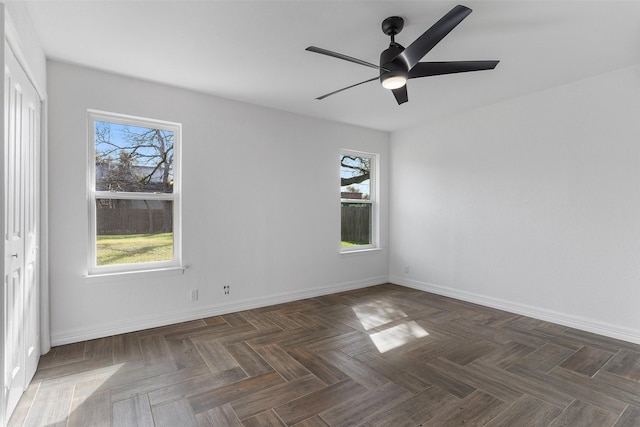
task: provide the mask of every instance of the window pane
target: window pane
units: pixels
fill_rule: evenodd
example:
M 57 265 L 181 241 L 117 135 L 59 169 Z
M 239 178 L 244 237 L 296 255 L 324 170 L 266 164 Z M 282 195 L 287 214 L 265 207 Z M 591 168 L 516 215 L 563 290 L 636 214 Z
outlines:
M 341 199 L 349 199 L 370 200 L 370 188 L 371 158 L 360 156 L 343 155 L 341 157 L 341 167 L 340 171 L 341 185 Z
M 371 243 L 371 230 L 372 206 L 368 203 L 341 203 L 341 246 L 367 245 Z
M 173 162 L 174 152 L 173 147 L 174 135 L 172 131 L 120 124 L 103 121 L 95 121 L 94 130 L 96 173 L 96 191 L 105 191 L 165 193 L 173 193 Z
M 96 225 L 97 229 L 96 248 L 96 265 L 127 264 L 145 262 L 172 261 L 174 256 L 173 243 L 173 202 L 164 200 L 146 200 L 96 199 Z

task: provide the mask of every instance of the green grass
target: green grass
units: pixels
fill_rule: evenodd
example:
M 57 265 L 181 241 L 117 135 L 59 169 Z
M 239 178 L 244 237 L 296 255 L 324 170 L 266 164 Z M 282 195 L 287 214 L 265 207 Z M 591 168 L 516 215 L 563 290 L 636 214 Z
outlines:
M 101 266 L 106 265 L 139 263 L 148 262 L 167 261 L 173 259 L 173 237 L 172 233 L 160 233 L 154 234 L 114 235 L 97 236 L 97 265 Z
M 357 242 L 345 241 L 341 241 L 341 246 L 358 246 L 370 244 L 367 242 Z

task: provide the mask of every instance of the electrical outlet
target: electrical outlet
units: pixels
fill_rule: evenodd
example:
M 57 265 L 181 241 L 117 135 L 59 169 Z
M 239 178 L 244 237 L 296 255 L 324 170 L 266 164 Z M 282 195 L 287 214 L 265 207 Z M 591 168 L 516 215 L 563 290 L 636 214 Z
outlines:
M 410 272 L 410 266 L 408 265 L 406 265 L 404 269 L 404 272 L 407 274 L 411 273 Z
M 190 301 L 197 301 L 198 299 L 198 289 L 192 289 L 190 292 Z
M 230 291 L 230 285 L 224 285 L 223 287 L 224 293 L 225 295 L 229 295 Z

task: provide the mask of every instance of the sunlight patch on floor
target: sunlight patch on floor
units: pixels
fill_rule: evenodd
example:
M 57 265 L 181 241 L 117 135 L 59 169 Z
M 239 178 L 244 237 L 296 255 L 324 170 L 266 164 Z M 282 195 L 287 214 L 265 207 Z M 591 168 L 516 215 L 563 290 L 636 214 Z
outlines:
M 103 385 L 109 381 L 113 375 L 117 373 L 121 368 L 125 366 L 125 363 L 121 363 L 97 369 L 89 376 L 85 373 L 83 374 L 87 377 L 87 381 L 83 381 L 82 384 L 81 394 L 78 395 L 79 399 L 78 403 L 83 403 L 85 399 L 95 393 L 104 389 Z M 76 390 L 77 395 L 78 390 Z
M 416 339 L 420 339 L 429 335 L 427 331 L 425 330 L 414 321 L 409 321 L 370 335 L 370 337 L 380 353 L 383 353 L 402 346 Z
M 69 376 L 59 381 L 47 381 L 38 388 L 37 395 L 46 400 L 56 401 L 60 399 L 67 399 L 69 404 L 68 411 L 61 412 L 57 411 L 46 413 L 35 413 L 29 412 L 25 421 L 25 425 L 56 425 L 61 424 L 66 425 L 69 419 L 73 417 L 75 411 L 80 410 L 87 400 L 91 399 L 95 394 L 104 390 L 109 390 L 110 387 L 105 385 L 127 363 L 121 363 L 92 370 L 69 375 Z M 73 383 L 73 379 L 78 375 L 87 380 L 77 384 L 70 389 L 68 384 Z
M 402 310 L 387 302 L 372 302 L 353 307 L 352 309 L 358 318 L 365 331 L 369 331 L 369 337 L 380 353 L 383 353 L 395 349 L 415 340 L 429 336 L 429 333 L 414 320 L 408 320 L 409 316 Z
M 364 304 L 354 307 L 353 310 L 365 330 L 368 330 L 379 327 L 397 320 L 408 318 L 407 314 L 387 303 L 372 303 L 370 304 Z

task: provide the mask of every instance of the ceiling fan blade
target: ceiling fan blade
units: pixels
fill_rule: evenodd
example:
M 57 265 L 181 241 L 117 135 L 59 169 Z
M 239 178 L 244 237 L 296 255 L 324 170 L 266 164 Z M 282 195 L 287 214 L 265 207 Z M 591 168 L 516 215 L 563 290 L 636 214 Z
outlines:
M 393 94 L 397 101 L 398 105 L 400 105 L 408 101 L 408 94 L 406 85 L 403 86 L 397 89 L 392 90 Z
M 369 67 L 379 70 L 389 71 L 376 65 L 356 58 L 355 58 L 335 52 L 331 51 L 321 48 L 313 46 L 308 46 L 305 50 L 312 52 L 321 54 L 351 62 Z
M 401 60 L 406 66 L 409 71 L 438 43 L 466 17 L 470 14 L 472 10 L 462 5 L 457 5 L 450 11 L 406 48 L 403 52 L 399 54 L 396 58 Z
M 379 79 L 379 77 L 374 77 L 374 78 L 360 82 L 355 84 L 332 92 L 321 96 L 314 99 L 318 100 L 321 100 L 327 97 L 335 94 L 340 92 L 357 86 L 366 83 Z
M 494 69 L 499 62 L 496 60 L 481 60 L 479 61 L 460 61 L 438 62 L 422 62 L 415 65 L 414 68 L 409 71 L 408 75 L 408 79 L 447 74 Z

